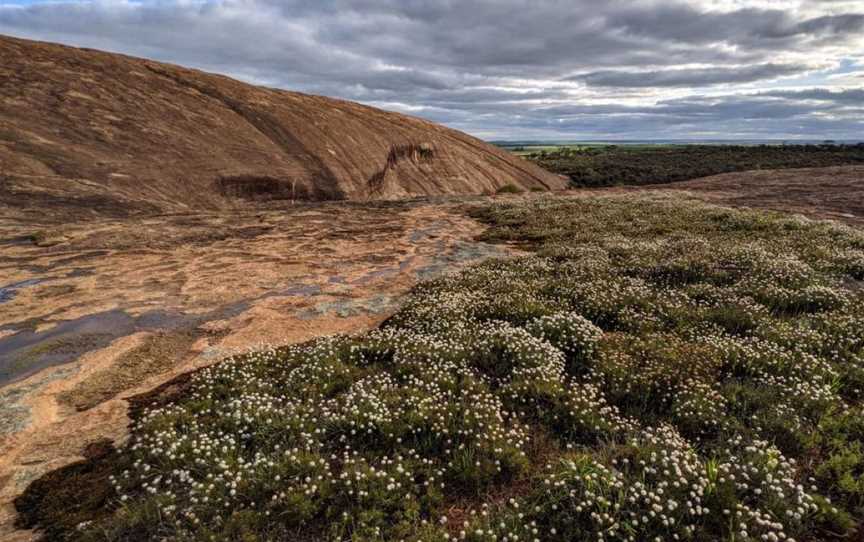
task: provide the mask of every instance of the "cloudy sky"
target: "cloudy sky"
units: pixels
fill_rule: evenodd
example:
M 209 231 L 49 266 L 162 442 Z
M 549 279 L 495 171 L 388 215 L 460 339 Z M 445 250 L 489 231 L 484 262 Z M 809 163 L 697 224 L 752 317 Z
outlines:
M 801 138 L 864 139 L 864 0 L 213 0 L 126 1 L 122 0 L 0 0 L 0 33 L 126 53 L 224 73 L 253 83 L 350 99 L 431 119 L 488 139 L 548 139 Z

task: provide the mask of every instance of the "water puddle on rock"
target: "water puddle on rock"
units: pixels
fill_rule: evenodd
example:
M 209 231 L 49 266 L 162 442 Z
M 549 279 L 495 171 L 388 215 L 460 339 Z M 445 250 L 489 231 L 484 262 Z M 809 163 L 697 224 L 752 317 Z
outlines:
M 36 285 L 45 281 L 45 279 L 34 278 L 14 283 L 0 287 L 0 304 L 7 302 L 12 300 L 20 289 Z
M 11 334 L 0 338 L 0 387 L 26 378 L 45 368 L 72 363 L 88 352 L 104 348 L 118 338 L 142 331 L 172 330 L 196 327 L 207 321 L 230 319 L 248 310 L 255 302 L 272 297 L 290 297 L 308 300 L 308 304 L 295 314 L 302 320 L 311 320 L 329 315 L 345 318 L 366 314 L 380 315 L 397 309 L 402 292 L 389 291 L 388 283 L 405 273 L 418 281 L 442 275 L 459 265 L 503 255 L 501 247 L 482 243 L 457 241 L 449 246 L 442 240 L 433 241 L 431 254 L 425 257 L 411 255 L 392 266 L 374 268 L 354 277 L 336 275 L 320 277 L 316 275 L 301 277 L 290 286 L 276 288 L 260 296 L 226 305 L 204 313 L 190 314 L 156 310 L 137 315 L 118 309 L 87 315 L 73 320 L 61 321 L 51 328 L 41 331 L 9 325 L 0 327 L 0 331 L 15 331 Z M 36 285 L 51 278 L 36 278 L 11 284 L 0 288 L 0 303 L 11 300 L 20 289 Z M 436 238 L 436 228 L 430 227 L 414 233 L 419 238 Z M 72 269 L 66 277 L 91 274 L 92 270 L 85 267 Z M 373 284 L 381 284 L 377 294 L 364 292 Z
M 22 330 L 12 335 L 0 338 L 0 386 L 20 380 L 45 368 L 72 362 L 84 353 L 105 347 L 117 338 L 141 331 L 176 328 L 187 323 L 190 319 L 182 314 L 160 311 L 152 311 L 134 317 L 121 310 L 112 310 L 58 323 L 53 327 L 44 331 Z
M 8 238 L 0 240 L 0 246 L 24 246 L 33 244 L 32 237 L 30 236 L 16 236 L 18 237 Z

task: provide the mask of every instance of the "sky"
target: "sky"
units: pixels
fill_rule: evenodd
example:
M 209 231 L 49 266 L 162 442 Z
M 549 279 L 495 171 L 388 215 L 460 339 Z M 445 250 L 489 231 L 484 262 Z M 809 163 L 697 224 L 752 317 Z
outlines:
M 486 139 L 507 140 L 573 139 L 864 139 L 864 0 L 207 0 L 91 0 L 0 0 L 0 34 L 120 52 L 222 73 L 251 83 L 348 99 L 433 120 Z

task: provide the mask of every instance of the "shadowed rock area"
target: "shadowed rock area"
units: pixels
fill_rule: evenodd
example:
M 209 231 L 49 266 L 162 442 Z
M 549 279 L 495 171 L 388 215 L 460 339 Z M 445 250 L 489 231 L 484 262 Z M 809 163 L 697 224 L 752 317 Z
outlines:
M 22 214 L 43 214 L 46 209 L 60 216 L 124 216 L 157 212 L 227 208 L 280 200 L 394 199 L 408 196 L 490 193 L 509 183 L 526 189 L 561 189 L 565 181 L 534 165 L 462 133 L 423 120 L 340 100 L 253 86 L 222 76 L 127 56 L 0 36 L 0 206 Z

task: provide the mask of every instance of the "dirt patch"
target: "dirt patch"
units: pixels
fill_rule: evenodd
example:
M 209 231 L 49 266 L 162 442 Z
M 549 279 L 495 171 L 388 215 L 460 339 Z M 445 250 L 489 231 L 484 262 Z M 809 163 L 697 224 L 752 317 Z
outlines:
M 64 284 L 62 285 L 49 285 L 39 289 L 35 294 L 36 298 L 43 300 L 61 296 L 71 294 L 76 290 L 76 286 L 69 284 Z

